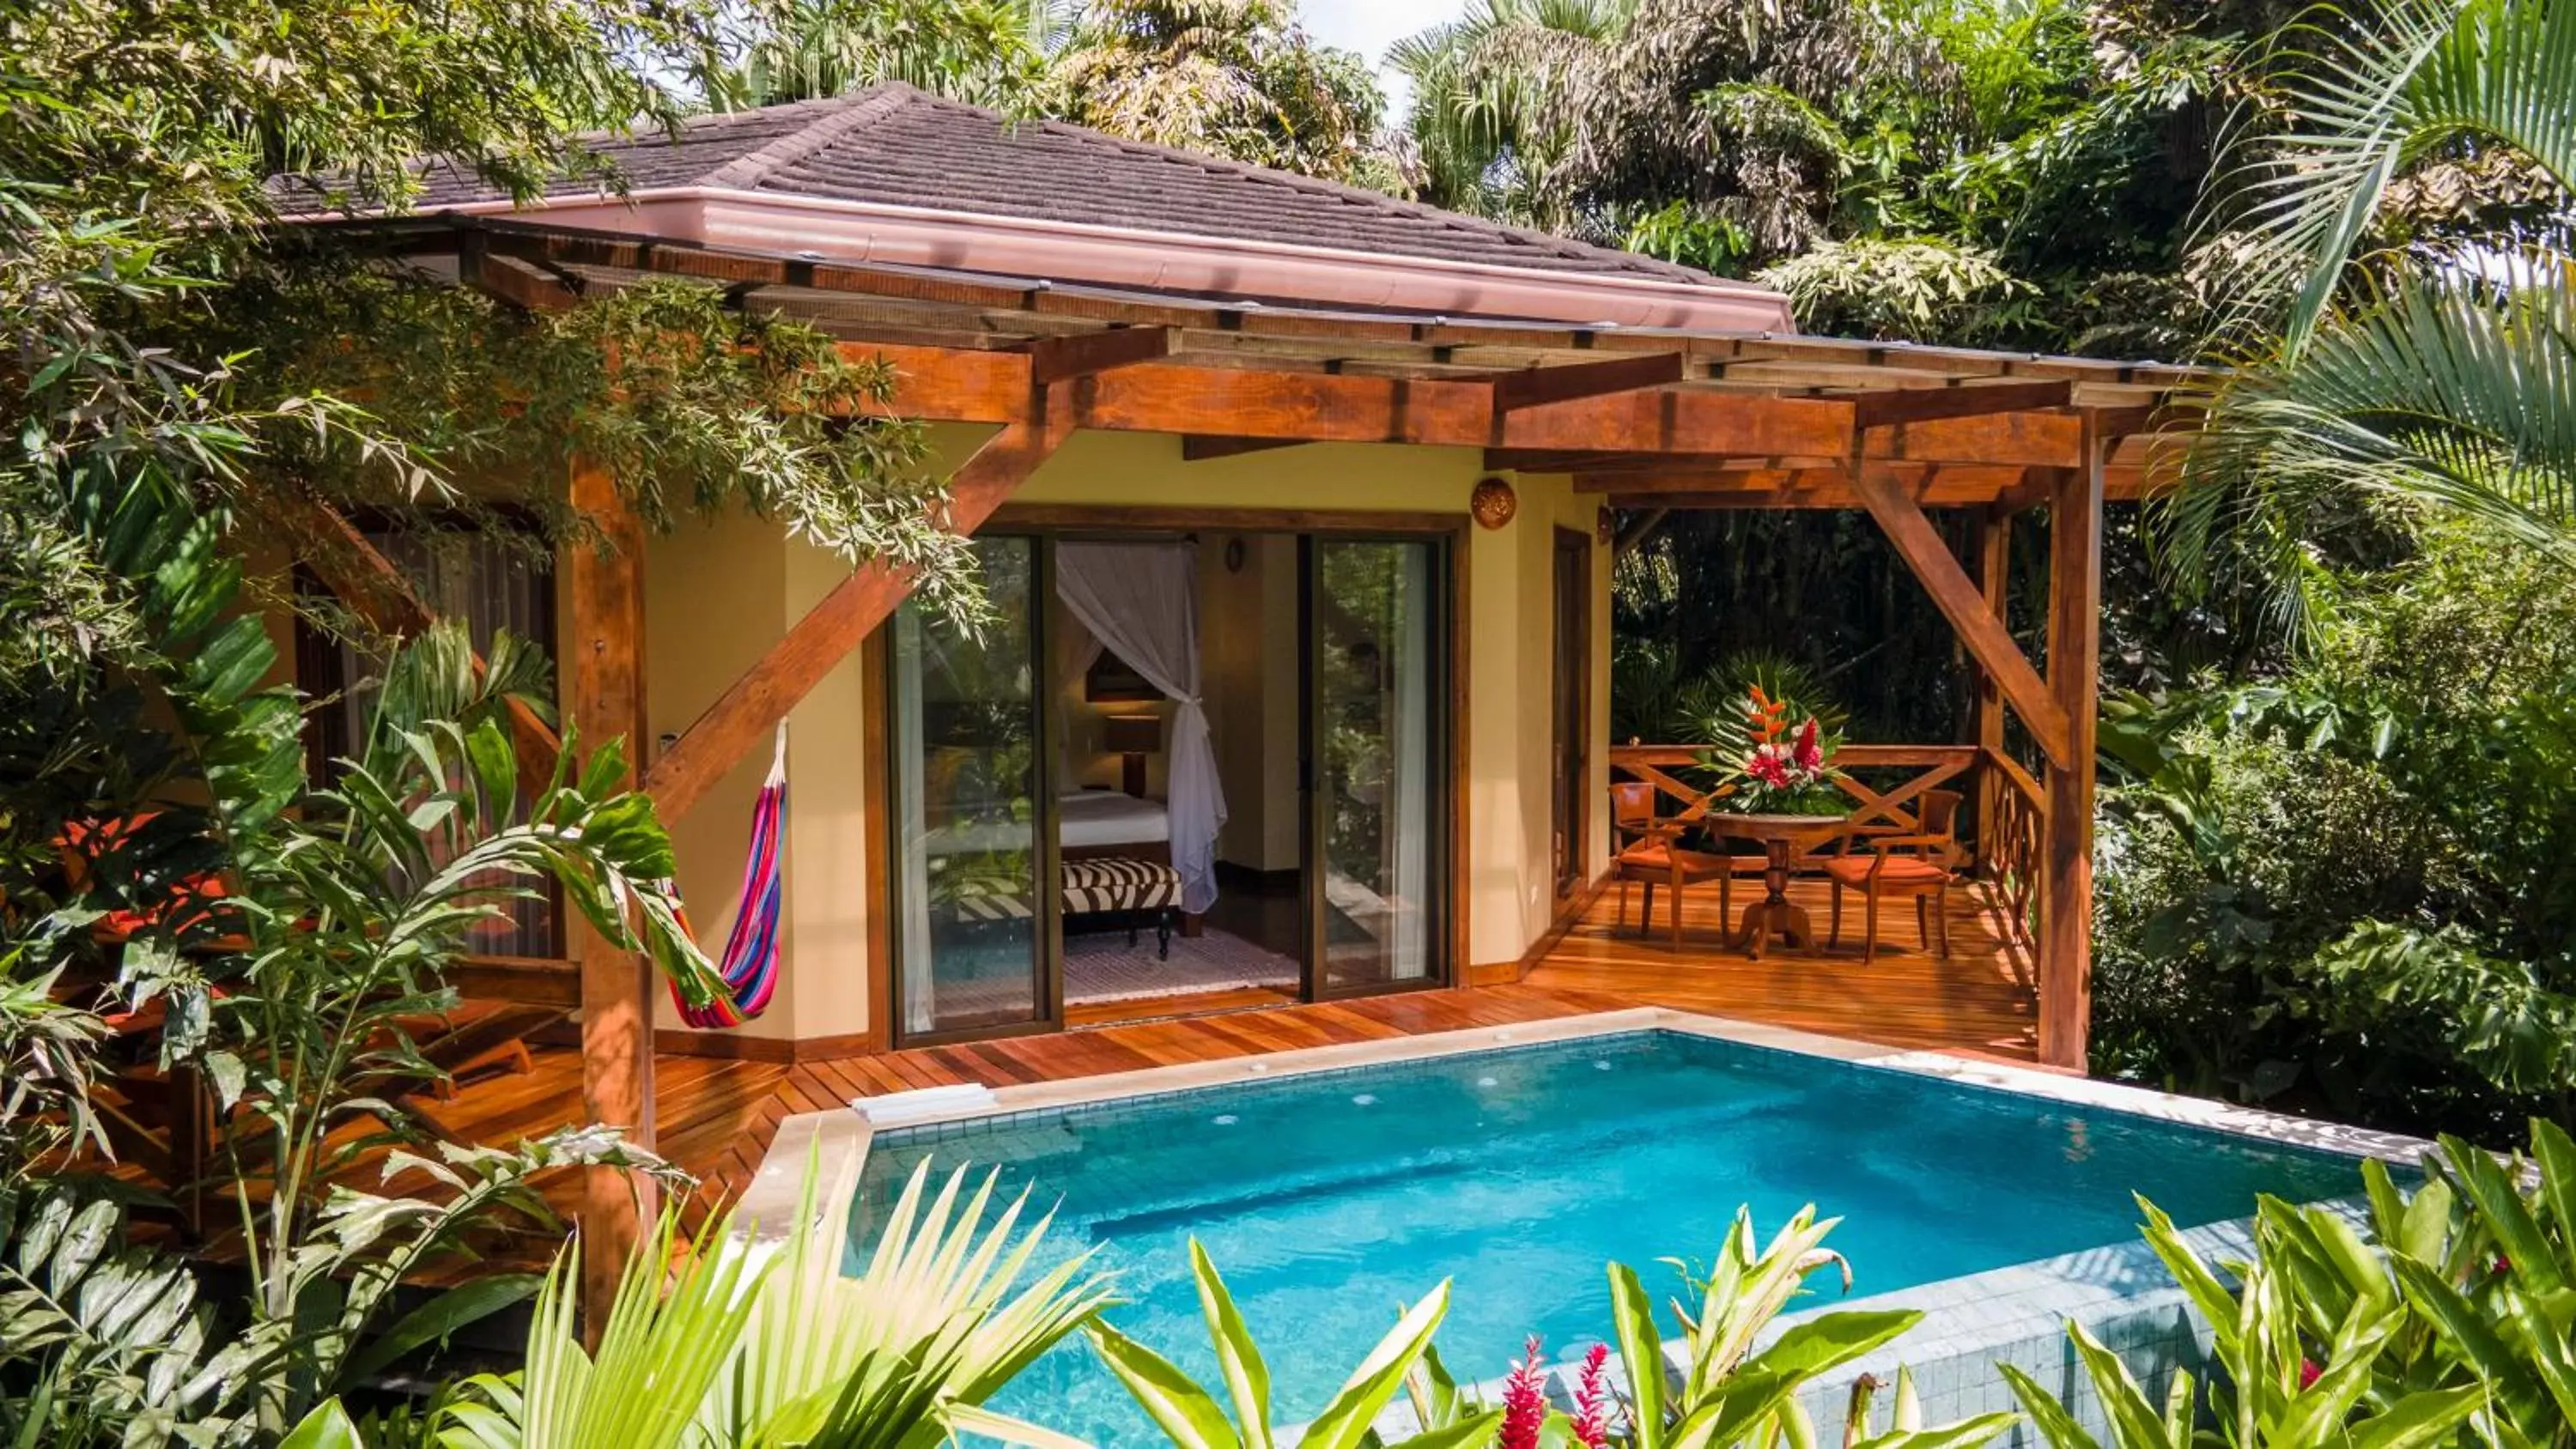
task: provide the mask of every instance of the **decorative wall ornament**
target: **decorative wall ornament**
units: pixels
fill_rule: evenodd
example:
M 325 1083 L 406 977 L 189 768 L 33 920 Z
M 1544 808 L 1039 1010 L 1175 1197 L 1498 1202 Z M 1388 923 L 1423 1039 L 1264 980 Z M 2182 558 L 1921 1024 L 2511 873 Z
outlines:
M 1517 497 L 1511 485 L 1500 477 L 1487 477 L 1476 485 L 1471 495 L 1471 512 L 1478 525 L 1490 530 L 1503 528 L 1517 513 Z
M 1227 542 L 1223 554 L 1223 563 L 1229 573 L 1239 573 L 1245 565 L 1247 550 L 1245 540 L 1240 537 L 1233 537 Z
M 1616 522 L 1611 508 L 1603 507 L 1596 512 L 1596 521 L 1594 535 L 1597 546 L 1611 547 L 1616 541 Z

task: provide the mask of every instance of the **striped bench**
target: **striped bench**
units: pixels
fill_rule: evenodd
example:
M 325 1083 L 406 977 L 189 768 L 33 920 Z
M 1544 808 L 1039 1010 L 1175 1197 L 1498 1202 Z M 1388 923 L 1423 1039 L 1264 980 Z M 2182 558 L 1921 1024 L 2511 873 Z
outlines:
M 1062 884 L 1061 909 L 1064 916 L 1128 913 L 1130 945 L 1136 944 L 1140 928 L 1135 918 L 1143 913 L 1154 913 L 1160 958 L 1168 960 L 1171 936 L 1181 896 L 1180 877 L 1169 864 L 1123 857 L 1103 857 L 1063 861 L 1060 868 Z M 1029 902 L 1008 883 L 969 879 L 958 882 L 949 901 L 959 919 L 973 921 L 1024 920 L 1035 914 Z

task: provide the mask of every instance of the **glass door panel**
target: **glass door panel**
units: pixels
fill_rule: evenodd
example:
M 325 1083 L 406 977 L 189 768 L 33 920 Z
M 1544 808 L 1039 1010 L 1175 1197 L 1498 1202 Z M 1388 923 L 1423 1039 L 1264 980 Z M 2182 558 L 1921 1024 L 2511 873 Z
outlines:
M 1047 973 L 1056 901 L 1036 883 L 1054 878 L 1044 814 L 1035 618 L 1040 558 L 1035 539 L 993 535 L 975 541 L 993 617 L 978 634 L 968 634 L 907 602 L 893 619 L 891 725 L 898 1019 L 904 1039 L 1002 1031 L 1049 1023 L 1056 1013 Z
M 1446 806 L 1443 664 L 1437 627 L 1438 546 L 1431 542 L 1317 538 L 1311 549 L 1311 745 L 1315 771 L 1311 840 L 1321 869 L 1311 870 L 1310 937 L 1316 944 L 1317 995 L 1347 995 L 1419 984 L 1441 975 Z

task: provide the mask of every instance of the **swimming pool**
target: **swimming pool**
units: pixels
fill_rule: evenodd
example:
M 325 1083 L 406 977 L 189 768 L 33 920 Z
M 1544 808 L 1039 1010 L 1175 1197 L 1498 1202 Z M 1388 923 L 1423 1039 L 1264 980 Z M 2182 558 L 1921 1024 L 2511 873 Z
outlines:
M 2304 1201 L 2349 1195 L 2360 1187 L 2354 1158 L 2096 1108 L 1674 1031 L 1644 1030 L 877 1132 L 863 1172 L 862 1234 L 920 1159 L 1000 1165 L 1006 1183 L 1061 1202 L 1057 1228 L 1068 1246 L 1097 1243 L 1128 1301 L 1108 1315 L 1121 1329 L 1202 1377 L 1214 1371 L 1186 1261 L 1189 1238 L 1204 1241 L 1271 1360 L 1276 1411 L 1284 1424 L 1312 1415 L 1406 1303 L 1451 1277 L 1453 1304 L 1438 1341 L 1462 1379 L 1500 1375 L 1531 1332 L 1558 1358 L 1606 1335 L 1604 1263 L 1629 1262 L 1659 1291 L 1678 1282 L 1659 1258 L 1706 1259 L 1743 1203 L 1763 1236 L 1807 1202 L 1844 1221 L 1828 1242 L 1850 1258 L 1858 1297 L 2135 1239 L 2134 1189 L 2189 1226 L 2246 1216 L 2260 1191 Z M 1110 1446 L 1159 1442 L 1083 1345 L 1073 1344 L 1036 1364 L 994 1406 Z

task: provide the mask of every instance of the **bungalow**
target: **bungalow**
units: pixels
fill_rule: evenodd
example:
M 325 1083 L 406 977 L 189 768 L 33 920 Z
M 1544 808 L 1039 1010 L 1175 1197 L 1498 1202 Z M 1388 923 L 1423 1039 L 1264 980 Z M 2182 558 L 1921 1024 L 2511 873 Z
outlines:
M 897 412 L 930 421 L 1000 620 L 973 636 L 907 604 L 900 573 L 846 564 L 749 517 L 638 539 L 603 478 L 570 479 L 573 501 L 631 544 L 618 558 L 567 552 L 551 581 L 513 583 L 499 553 L 398 557 L 425 603 L 553 638 L 569 713 L 585 737 L 643 740 L 642 779 L 674 826 L 684 891 L 704 925 L 732 916 L 756 799 L 775 758 L 793 787 L 783 829 L 782 979 L 764 1014 L 730 1031 L 693 1032 L 650 992 L 641 966 L 531 917 L 470 984 L 582 1004 L 593 1109 L 638 1123 L 660 1047 L 791 1060 L 1060 1029 L 1130 1015 L 1509 981 L 1593 899 L 1612 861 L 1612 771 L 1692 799 L 1652 750 L 1613 745 L 1608 724 L 1609 581 L 1620 534 L 1674 508 L 1863 508 L 1878 520 L 1979 666 L 1979 739 L 1861 753 L 1851 763 L 1910 774 L 1859 794 L 1896 810 L 1947 780 L 1977 780 L 1977 853 L 2007 933 L 2036 964 L 2039 1056 L 2083 1062 L 2101 503 L 2141 487 L 2153 423 L 2181 369 L 1799 337 L 1781 296 L 1694 270 L 1277 172 L 988 113 L 891 84 L 843 97 L 694 120 L 675 137 L 606 142 L 630 189 L 615 197 L 572 186 L 520 208 L 465 174 L 432 167 L 416 216 L 307 220 L 383 231 L 393 249 L 520 305 L 551 308 L 658 273 L 720 282 L 746 306 L 786 309 L 898 369 Z M 2027 661 L 2001 616 L 2004 519 L 2042 505 L 2052 518 L 2047 673 Z M 1969 511 L 1978 572 L 1956 558 L 1925 509 Z M 318 643 L 297 654 L 317 693 L 346 662 Z

